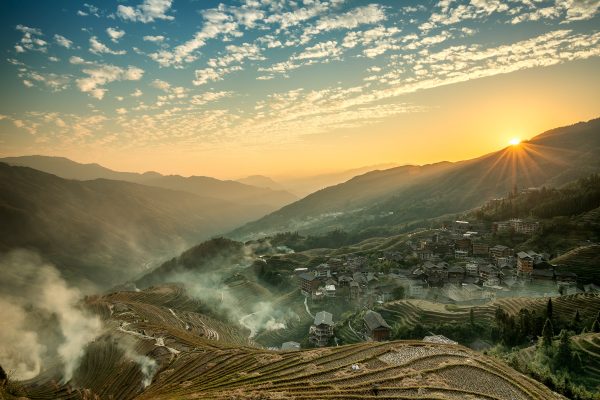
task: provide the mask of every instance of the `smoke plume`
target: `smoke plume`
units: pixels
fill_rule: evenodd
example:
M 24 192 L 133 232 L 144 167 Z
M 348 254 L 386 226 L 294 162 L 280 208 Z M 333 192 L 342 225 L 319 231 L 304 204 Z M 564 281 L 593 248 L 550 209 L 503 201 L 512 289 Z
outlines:
M 0 362 L 6 370 L 13 371 L 15 379 L 27 379 L 38 375 L 43 367 L 43 362 L 57 356 L 63 367 L 63 379 L 66 383 L 71 379 L 84 353 L 86 345 L 101 334 L 102 326 L 100 319 L 84 311 L 79 305 L 81 294 L 78 289 L 68 286 L 56 268 L 46 263 L 38 256 L 30 251 L 16 250 L 0 257 L 0 269 L 4 278 L 0 282 L 0 310 L 3 326 L 0 332 Z M 35 323 L 39 318 L 54 322 L 53 326 L 41 326 L 47 324 Z

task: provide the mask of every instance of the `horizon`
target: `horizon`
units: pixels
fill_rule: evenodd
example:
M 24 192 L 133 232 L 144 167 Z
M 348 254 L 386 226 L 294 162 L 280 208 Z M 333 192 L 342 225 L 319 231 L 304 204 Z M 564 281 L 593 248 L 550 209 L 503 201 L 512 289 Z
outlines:
M 32 3 L 2 4 L 1 80 L 8 94 L 0 99 L 0 153 L 2 157 L 36 154 L 65 157 L 83 163 L 96 163 L 117 171 L 209 176 L 221 179 L 237 179 L 254 174 L 280 179 L 295 179 L 383 164 L 418 165 L 475 158 L 506 147 L 513 138 L 529 138 L 550 129 L 596 118 L 600 108 L 599 41 L 597 5 L 592 2 L 550 4 L 520 3 L 511 8 L 500 3 L 447 1 L 437 3 L 411 2 L 395 8 L 392 1 L 310 1 L 298 4 L 233 1 L 200 3 L 180 1 L 140 1 L 73 4 L 69 2 L 34 4 L 39 13 L 29 13 Z M 69 21 L 57 27 L 56 21 Z

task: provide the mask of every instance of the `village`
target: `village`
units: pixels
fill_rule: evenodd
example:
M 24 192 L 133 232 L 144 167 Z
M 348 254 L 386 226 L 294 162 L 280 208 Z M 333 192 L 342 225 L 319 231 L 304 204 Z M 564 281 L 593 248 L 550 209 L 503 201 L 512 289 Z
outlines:
M 522 237 L 524 241 L 541 229 L 539 221 L 511 219 L 492 223 L 488 228 L 479 221 L 459 220 L 445 223 L 439 228 L 411 235 L 400 250 L 383 252 L 367 255 L 352 254 L 331 258 L 313 268 L 296 268 L 294 272 L 300 292 L 308 300 L 326 310 L 328 305 L 339 310 L 340 303 L 352 310 L 365 310 L 362 331 L 356 333 L 367 340 L 380 341 L 390 339 L 391 328 L 381 315 L 372 309 L 376 306 L 396 299 L 423 299 L 445 304 L 468 305 L 484 304 L 502 297 L 528 296 L 533 297 L 573 294 L 583 292 L 577 285 L 577 277 L 574 273 L 560 270 L 550 263 L 552 255 L 529 249 L 515 252 L 513 248 L 498 244 L 497 237 L 508 232 Z M 314 316 L 314 322 L 307 333 L 309 342 L 318 347 L 331 345 L 334 335 L 334 315 L 327 311 L 321 311 Z M 447 343 L 453 340 L 433 334 L 424 339 Z M 297 342 L 286 342 L 283 347 L 289 349 L 300 348 Z

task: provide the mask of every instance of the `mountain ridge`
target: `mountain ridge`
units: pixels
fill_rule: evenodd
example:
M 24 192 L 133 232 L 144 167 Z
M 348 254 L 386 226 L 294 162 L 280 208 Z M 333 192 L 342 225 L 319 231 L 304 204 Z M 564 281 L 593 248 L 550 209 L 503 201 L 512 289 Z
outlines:
M 244 202 L 254 205 L 260 205 L 265 207 L 266 212 L 271 211 L 297 199 L 294 195 L 284 190 L 275 190 L 264 187 L 259 187 L 231 180 L 221 180 L 213 177 L 192 175 L 188 177 L 177 175 L 165 175 L 152 171 L 141 173 L 115 171 L 96 163 L 79 163 L 64 157 L 35 155 L 27 156 L 0 158 L 0 162 L 4 162 L 11 165 L 29 167 L 67 179 L 81 180 L 106 179 L 126 181 L 169 189 L 189 192 L 202 196 L 221 199 L 232 202 Z
M 525 188 L 545 185 L 556 186 L 600 170 L 600 161 L 596 156 L 600 150 L 600 118 L 550 130 L 516 146 L 512 146 L 472 159 L 450 163 L 444 162 L 422 166 L 403 166 L 381 171 L 372 171 L 353 178 L 346 182 L 321 190 L 233 231 L 229 235 L 234 238 L 245 239 L 282 231 L 296 231 L 312 234 L 317 234 L 336 229 L 358 230 L 384 226 L 396 229 L 401 225 L 446 214 L 466 211 L 490 199 L 507 193 L 515 187 Z M 416 177 L 422 171 L 426 173 Z

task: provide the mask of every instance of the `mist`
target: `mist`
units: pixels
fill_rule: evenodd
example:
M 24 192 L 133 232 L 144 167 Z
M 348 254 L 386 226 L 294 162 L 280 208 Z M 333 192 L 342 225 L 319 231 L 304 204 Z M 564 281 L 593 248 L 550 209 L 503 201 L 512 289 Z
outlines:
M 299 318 L 293 312 L 276 307 L 270 299 L 259 293 L 253 300 L 236 288 L 230 288 L 229 283 L 236 280 L 236 276 L 247 278 L 251 281 L 258 281 L 251 266 L 258 258 L 255 252 L 277 254 L 283 251 L 273 247 L 267 241 L 259 244 L 246 244 L 240 249 L 238 254 L 233 253 L 209 258 L 203 257 L 198 264 L 202 266 L 195 269 L 189 267 L 185 268 L 177 268 L 162 276 L 160 282 L 170 282 L 182 284 L 190 296 L 199 301 L 220 318 L 224 318 L 249 330 L 249 338 L 253 337 L 262 330 L 276 330 L 286 328 L 286 322 L 291 318 Z
M 31 379 L 44 370 L 44 366 L 57 361 L 62 367 L 62 380 L 67 383 L 72 377 L 79 364 L 87 345 L 102 333 L 103 329 L 100 318 L 88 312 L 81 307 L 80 302 L 82 295 L 79 289 L 68 285 L 54 266 L 45 262 L 35 253 L 25 250 L 14 250 L 0 257 L 0 266 L 3 276 L 0 286 L 0 316 L 4 325 L 0 334 L 0 364 L 17 380 Z

